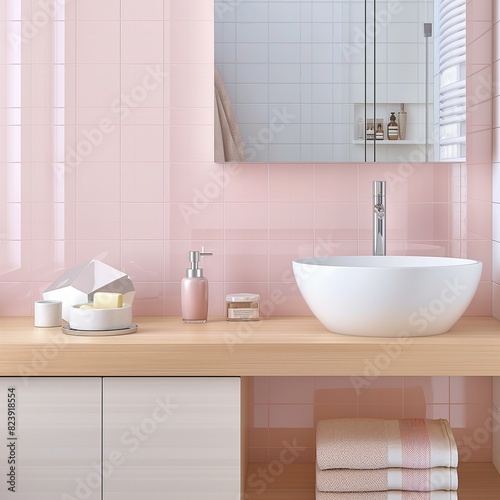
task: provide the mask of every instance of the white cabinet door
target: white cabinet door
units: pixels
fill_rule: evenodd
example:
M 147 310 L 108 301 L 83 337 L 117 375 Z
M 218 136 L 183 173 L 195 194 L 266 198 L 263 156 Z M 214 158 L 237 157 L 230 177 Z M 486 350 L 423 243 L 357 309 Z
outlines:
M 240 482 L 240 379 L 223 377 L 152 377 L 142 378 L 126 377 L 113 378 L 105 377 L 103 384 L 103 464 L 104 500 L 239 500 Z
M 0 498 L 10 498 L 24 500 L 101 500 L 101 378 L 0 377 L 0 477 Z

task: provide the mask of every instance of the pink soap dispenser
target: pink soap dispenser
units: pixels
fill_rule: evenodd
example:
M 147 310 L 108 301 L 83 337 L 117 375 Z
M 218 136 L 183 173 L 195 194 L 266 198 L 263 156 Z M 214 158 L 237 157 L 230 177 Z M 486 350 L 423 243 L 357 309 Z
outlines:
M 189 251 L 189 258 L 191 267 L 186 270 L 186 277 L 183 278 L 181 284 L 181 300 L 182 318 L 185 323 L 206 323 L 208 312 L 208 281 L 203 275 L 203 271 L 199 266 L 200 256 L 205 256 L 212 255 L 212 252 L 196 251 Z

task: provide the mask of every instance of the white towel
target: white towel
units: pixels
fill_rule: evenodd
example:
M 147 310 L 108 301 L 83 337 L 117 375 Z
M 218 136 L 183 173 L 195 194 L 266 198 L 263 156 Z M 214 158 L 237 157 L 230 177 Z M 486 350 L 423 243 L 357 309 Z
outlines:
M 408 469 L 394 468 L 367 470 L 340 469 L 322 470 L 316 467 L 316 487 L 319 492 L 367 492 L 376 491 L 380 492 L 392 490 L 429 492 L 443 490 L 458 490 L 458 472 L 456 468 L 444 467 L 439 467 L 428 469 Z
M 447 419 L 408 419 L 392 420 L 361 418 L 319 420 L 316 431 L 317 465 L 321 470 L 332 469 L 376 469 L 395 468 L 428 469 L 436 467 L 458 467 L 458 452 L 457 447 Z
M 366 492 L 362 493 L 358 492 L 350 493 L 320 492 L 316 491 L 316 500 L 458 500 L 458 493 L 454 491 L 417 492 L 394 491 L 382 492 Z

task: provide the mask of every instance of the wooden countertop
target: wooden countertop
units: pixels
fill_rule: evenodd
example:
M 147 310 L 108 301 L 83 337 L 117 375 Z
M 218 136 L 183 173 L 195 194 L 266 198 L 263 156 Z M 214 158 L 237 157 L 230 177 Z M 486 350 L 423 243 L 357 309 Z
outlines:
M 487 376 L 500 375 L 500 322 L 491 317 L 462 317 L 449 333 L 436 336 L 412 338 L 354 337 L 330 333 L 313 317 L 272 318 L 254 322 L 227 322 L 222 318 L 211 319 L 204 325 L 186 325 L 177 317 L 139 317 L 134 319 L 139 327 L 137 332 L 129 335 L 96 337 L 77 337 L 64 334 L 60 328 L 34 328 L 32 317 L 1 317 L 0 322 L 0 376 L 168 376 L 343 375 L 364 377 L 360 382 L 384 375 L 464 375 Z

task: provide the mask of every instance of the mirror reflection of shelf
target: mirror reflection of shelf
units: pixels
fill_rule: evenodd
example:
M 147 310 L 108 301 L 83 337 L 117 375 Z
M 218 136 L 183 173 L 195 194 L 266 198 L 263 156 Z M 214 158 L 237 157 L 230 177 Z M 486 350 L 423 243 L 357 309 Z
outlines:
M 401 146 L 408 145 L 425 145 L 425 141 L 417 140 L 399 140 L 401 139 L 395 140 L 386 140 L 388 139 L 380 140 L 375 140 L 369 139 L 371 140 L 366 140 L 366 144 L 370 146 L 374 144 L 374 143 L 388 145 L 394 146 L 401 145 Z M 352 143 L 356 145 L 365 145 L 365 139 L 355 139 Z
M 406 129 L 406 136 L 403 140 L 399 138 L 392 140 L 387 140 L 387 126 L 391 113 L 394 112 L 396 117 L 396 122 L 399 128 L 399 114 L 401 103 L 377 103 L 376 106 L 370 104 L 365 107 L 365 103 L 358 103 L 354 104 L 353 129 L 353 144 L 365 144 L 365 140 L 367 125 L 374 122 L 374 114 L 376 114 L 375 123 L 380 121 L 383 125 L 383 139 L 366 139 L 367 144 L 374 142 L 385 144 L 398 145 L 425 144 L 425 130 L 426 126 L 425 121 L 425 103 L 420 103 L 410 102 L 408 103 L 403 103 L 407 118 Z

